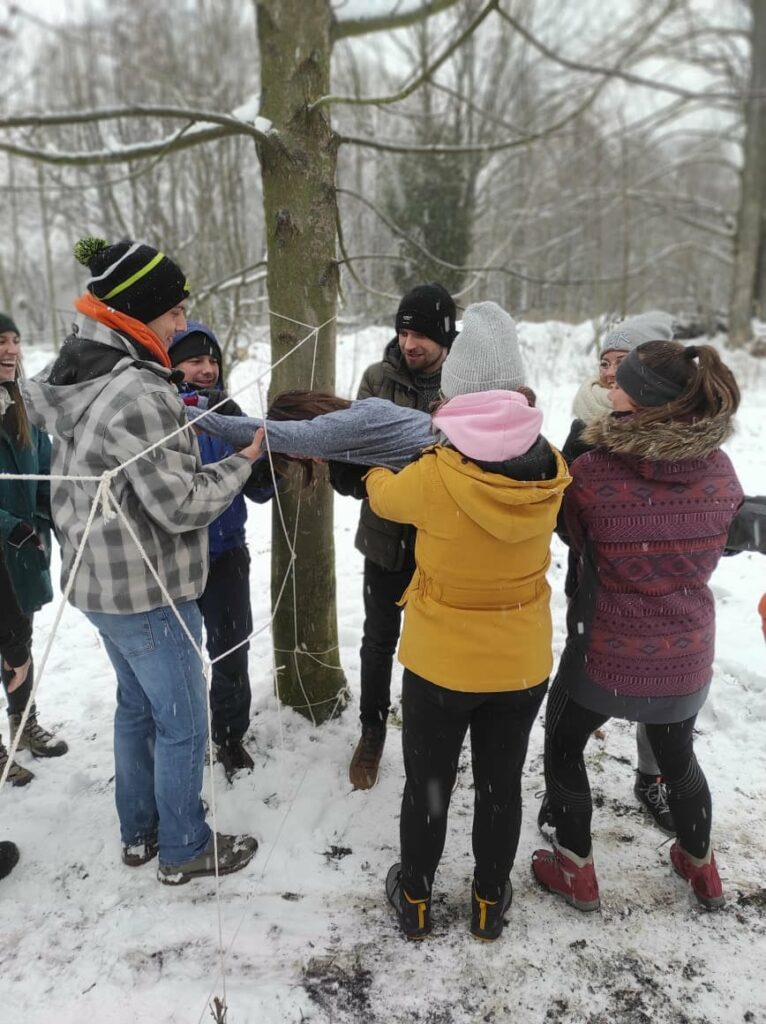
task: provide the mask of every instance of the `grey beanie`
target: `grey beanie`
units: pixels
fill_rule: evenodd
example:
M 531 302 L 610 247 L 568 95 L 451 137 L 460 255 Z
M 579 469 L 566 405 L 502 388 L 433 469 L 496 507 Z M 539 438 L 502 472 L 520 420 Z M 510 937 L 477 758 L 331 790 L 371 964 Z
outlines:
M 653 310 L 642 314 L 630 317 L 611 327 L 600 346 L 600 356 L 609 351 L 629 352 L 646 342 L 658 340 L 668 341 L 673 339 L 676 324 L 674 318 L 667 312 Z
M 449 400 L 459 395 L 490 390 L 514 390 L 525 384 L 526 378 L 514 320 L 495 302 L 487 301 L 467 306 L 463 317 L 462 328 L 442 366 L 441 377 L 441 392 Z
M 470 394 L 476 391 L 513 391 L 526 381 L 515 325 L 511 316 L 495 302 L 475 302 L 466 308 L 463 318 L 463 329 L 455 340 L 441 367 L 441 392 L 445 398 L 453 398 L 459 394 Z

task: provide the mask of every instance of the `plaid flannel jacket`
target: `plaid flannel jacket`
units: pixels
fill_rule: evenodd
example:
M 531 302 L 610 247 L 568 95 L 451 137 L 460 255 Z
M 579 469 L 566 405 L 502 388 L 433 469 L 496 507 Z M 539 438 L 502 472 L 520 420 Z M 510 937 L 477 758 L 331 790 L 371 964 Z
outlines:
M 121 465 L 186 423 L 185 409 L 165 368 L 144 359 L 130 338 L 80 315 L 74 329 L 84 344 L 92 340 L 125 354 L 107 374 L 62 385 L 49 384 L 50 368 L 25 385 L 30 418 L 53 436 L 51 474 L 98 475 Z M 208 572 L 208 525 L 225 510 L 250 477 L 251 462 L 237 454 L 203 467 L 195 435 L 187 428 L 117 473 L 111 485 L 114 499 L 127 518 L 170 597 L 177 602 L 196 598 L 203 592 Z M 69 600 L 80 610 L 120 614 L 142 612 L 168 604 L 121 518 L 106 519 L 100 509 L 95 516 Z M 51 481 L 52 520 L 62 549 L 62 590 L 68 580 L 98 486 L 97 482 Z

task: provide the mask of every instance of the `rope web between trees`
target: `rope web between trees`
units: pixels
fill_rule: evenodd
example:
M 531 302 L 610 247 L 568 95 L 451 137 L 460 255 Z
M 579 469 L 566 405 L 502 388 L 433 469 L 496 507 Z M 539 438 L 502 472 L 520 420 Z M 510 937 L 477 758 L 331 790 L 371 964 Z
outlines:
M 309 388 L 314 389 L 319 333 L 336 318 L 334 317 L 315 327 L 269 310 L 270 315 L 307 329 L 308 333 L 286 353 L 241 387 L 229 394 L 234 397 L 256 386 L 260 414 L 265 432 L 265 453 L 268 458 L 280 526 L 290 553 L 290 558 L 282 579 L 268 620 L 236 644 L 211 660 L 201 645 L 196 642 L 129 520 L 110 489 L 114 478 L 128 466 L 163 446 L 176 435 L 199 426 L 207 414 L 215 412 L 225 399 L 201 413 L 196 419 L 181 426 L 117 466 L 98 475 L 18 474 L 0 473 L 3 479 L 89 482 L 98 484 L 75 557 L 57 606 L 52 626 L 35 672 L 32 689 L 8 751 L 8 758 L 0 779 L 0 792 L 6 783 L 16 752 L 42 680 L 93 524 L 99 511 L 105 520 L 120 519 L 201 663 L 208 695 L 211 687 L 213 665 L 251 641 L 273 625 L 274 618 L 290 583 L 293 608 L 294 643 L 292 649 L 272 649 L 272 674 L 279 727 L 280 745 L 284 750 L 284 736 L 276 653 L 292 656 L 296 674 L 305 703 L 292 710 L 307 711 L 313 724 L 317 724 L 313 709 L 328 701 L 311 702 L 305 689 L 300 666 L 302 657 L 308 657 L 327 668 L 342 672 L 340 666 L 327 664 L 320 658 L 338 649 L 337 645 L 324 651 L 309 651 L 298 642 L 297 585 L 295 576 L 296 542 L 302 505 L 302 493 L 298 494 L 293 530 L 290 534 L 281 499 L 269 440 L 262 381 L 279 365 L 308 344 L 314 343 Z M 215 866 L 215 887 L 219 968 L 199 1019 L 200 1023 L 210 1006 L 219 977 L 222 985 L 222 1008 L 226 1008 L 226 959 L 240 931 L 252 895 L 245 898 L 245 907 L 228 945 L 224 946 L 218 853 L 217 809 L 210 702 L 208 698 L 206 705 L 208 731 L 209 791 Z M 258 881 L 262 880 L 308 773 L 307 764 L 278 827 L 274 842 L 262 868 Z M 344 687 L 334 699 L 333 717 L 346 694 Z

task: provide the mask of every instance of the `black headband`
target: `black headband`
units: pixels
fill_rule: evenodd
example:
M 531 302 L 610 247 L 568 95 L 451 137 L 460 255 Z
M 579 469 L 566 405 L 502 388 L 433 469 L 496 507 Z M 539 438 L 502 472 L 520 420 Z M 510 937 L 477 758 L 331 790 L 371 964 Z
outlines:
M 679 397 L 685 386 L 661 376 L 640 360 L 639 347 L 628 354 L 619 365 L 616 372 L 616 384 L 637 404 L 644 407 L 657 407 L 668 403 Z

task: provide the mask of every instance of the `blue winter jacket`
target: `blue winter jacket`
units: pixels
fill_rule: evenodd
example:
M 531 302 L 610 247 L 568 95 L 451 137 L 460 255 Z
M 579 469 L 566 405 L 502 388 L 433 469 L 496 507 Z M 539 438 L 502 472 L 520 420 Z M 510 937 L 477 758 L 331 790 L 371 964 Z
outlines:
M 237 494 L 229 508 L 208 526 L 210 561 L 214 561 L 227 551 L 245 545 L 245 530 L 247 511 L 243 495 L 257 503 L 265 503 L 275 495 L 273 486 L 263 486 L 258 482 L 256 468 L 260 466 L 261 460 L 254 464 L 253 474 L 241 493 Z M 199 434 L 198 441 L 202 462 L 206 464 L 215 463 L 232 454 L 237 450 L 231 443 L 208 434 Z M 200 332 L 206 335 L 217 352 L 218 361 L 221 368 L 217 388 L 224 398 L 221 348 L 216 336 L 208 327 L 198 321 L 188 320 L 187 330 L 176 335 L 168 350 L 172 360 L 172 348 L 190 333 Z M 178 387 L 182 396 L 196 393 L 197 388 L 185 383 Z M 212 398 L 211 405 L 219 399 Z

